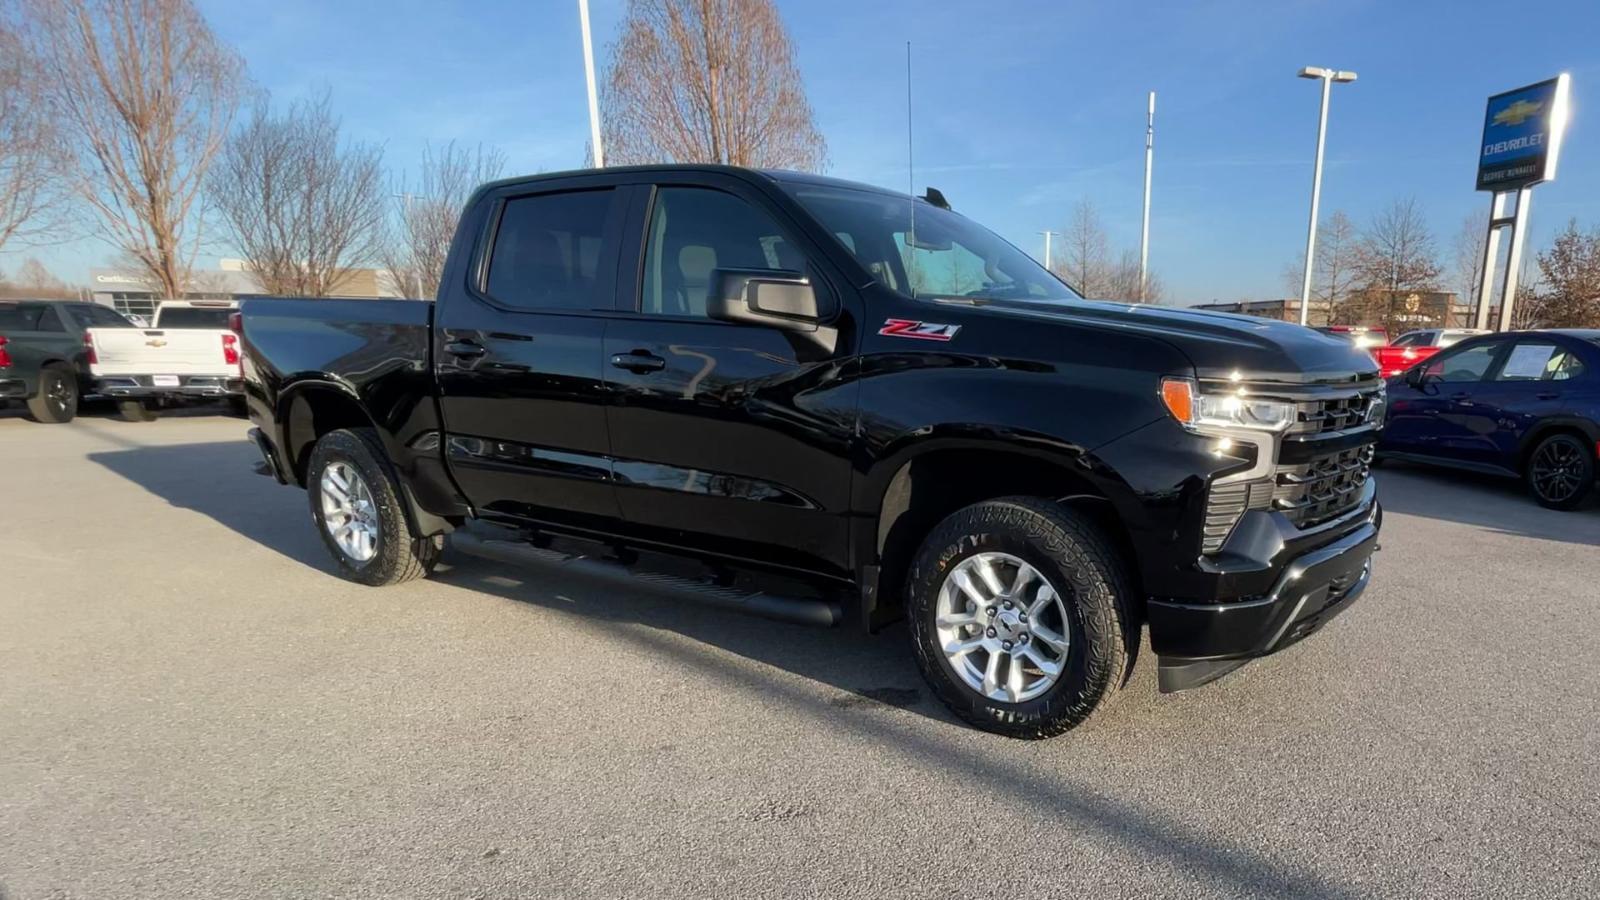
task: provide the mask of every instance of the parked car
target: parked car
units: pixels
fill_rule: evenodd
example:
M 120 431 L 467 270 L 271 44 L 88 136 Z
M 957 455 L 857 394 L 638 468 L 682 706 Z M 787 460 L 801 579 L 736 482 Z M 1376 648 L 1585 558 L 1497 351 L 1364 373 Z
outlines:
M 1384 328 L 1378 327 L 1338 325 L 1316 327 L 1315 330 L 1333 337 L 1345 339 L 1361 349 L 1372 352 L 1385 345 L 1388 341 L 1387 332 Z
M 81 399 L 94 390 L 88 367 L 87 331 L 92 328 L 132 330 L 132 324 L 113 310 L 96 304 L 72 301 L 30 300 L 0 300 L 0 401 L 23 401 L 31 418 L 42 423 L 66 423 L 76 416 Z
M 1600 330 L 1551 330 L 1491 334 L 1462 341 L 1389 381 L 1390 413 L 1378 448 L 1379 456 L 1522 478 L 1537 501 L 1548 508 L 1571 510 L 1583 506 L 1593 494 L 1600 450 Z
M 624 560 L 643 548 L 710 563 L 710 572 L 780 572 L 815 589 L 750 591 L 652 571 L 649 581 L 722 606 L 803 622 L 876 627 L 905 616 L 915 659 L 935 692 L 959 716 L 985 729 L 1026 738 L 1060 733 L 1080 722 L 1125 684 L 1146 623 L 1164 691 L 1195 687 L 1304 638 L 1352 603 L 1367 587 L 1382 516 L 1368 468 L 1385 391 L 1370 355 L 1295 325 L 1192 310 L 1086 302 L 1028 256 L 941 203 L 812 175 L 694 166 L 595 170 L 502 181 L 480 189 L 466 206 L 435 302 L 250 299 L 241 306 L 244 375 L 254 439 L 278 481 L 308 488 L 312 522 L 343 576 L 368 585 L 389 585 L 428 574 L 447 535 L 462 552 L 506 560 L 542 558 L 551 535 L 604 541 Z
M 239 305 L 234 301 L 164 301 L 157 307 L 151 329 L 88 331 L 89 367 L 97 393 L 117 399 L 122 417 L 136 422 L 153 419 L 162 407 L 224 398 L 242 408 L 238 335 L 229 328 L 230 318 Z
M 1471 337 L 1491 333 L 1483 330 L 1462 328 L 1458 329 L 1424 329 L 1407 332 L 1387 346 L 1378 348 L 1375 352 L 1381 376 L 1387 378 L 1398 374 L 1445 348 Z

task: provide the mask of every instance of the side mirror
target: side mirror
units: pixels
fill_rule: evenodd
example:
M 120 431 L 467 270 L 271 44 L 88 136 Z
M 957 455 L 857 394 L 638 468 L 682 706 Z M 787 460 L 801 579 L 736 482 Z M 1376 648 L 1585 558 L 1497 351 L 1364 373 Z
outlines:
M 1404 379 L 1407 384 L 1413 388 L 1418 389 L 1422 389 L 1425 378 L 1424 374 L 1425 364 L 1419 364 L 1405 371 L 1404 375 Z
M 836 330 L 820 324 L 821 313 L 815 288 L 802 273 L 782 270 L 728 268 L 713 270 L 706 314 L 712 319 L 743 324 L 755 324 L 807 335 L 827 350 L 832 351 Z

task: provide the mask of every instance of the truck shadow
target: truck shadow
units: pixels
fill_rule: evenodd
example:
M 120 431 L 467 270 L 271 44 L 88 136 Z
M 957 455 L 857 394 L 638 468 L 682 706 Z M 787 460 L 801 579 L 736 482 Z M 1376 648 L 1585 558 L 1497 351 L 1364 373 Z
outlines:
M 778 703 L 826 729 L 840 731 L 903 756 L 913 765 L 960 770 L 967 784 L 1060 823 L 1068 831 L 1108 837 L 1134 855 L 1176 868 L 1188 882 L 1231 896 L 1251 894 L 1325 898 L 1355 897 L 1358 892 L 1295 866 L 1284 865 L 1153 810 L 1107 796 L 1101 787 L 1053 765 L 1037 745 L 979 733 L 950 716 L 929 692 L 911 660 L 903 623 L 873 636 L 767 621 L 642 592 L 620 590 L 613 581 L 565 571 L 551 579 L 557 568 L 511 566 L 448 553 L 434 581 L 560 613 L 579 639 L 591 635 L 597 642 L 621 640 L 760 703 Z M 1137 702 L 1121 702 L 1096 719 L 1089 734 L 1056 738 L 1056 742 L 1085 740 L 1078 752 L 1096 752 L 1092 745 L 1134 726 Z M 1135 694 L 1154 695 L 1153 666 L 1145 664 L 1130 691 Z M 914 713 L 932 721 L 909 726 L 895 717 Z M 820 692 L 783 673 L 837 689 Z
M 1338 898 L 1358 896 L 1357 891 L 1146 806 L 1108 796 L 1103 785 L 1050 762 L 1062 755 L 1040 753 L 1043 747 L 983 734 L 953 720 L 927 691 L 909 656 L 903 625 L 872 636 L 779 623 L 714 609 L 647 589 L 633 590 L 612 580 L 552 567 L 515 567 L 448 552 L 431 582 L 559 613 L 575 639 L 622 640 L 737 694 L 781 705 L 821 728 L 838 730 L 919 766 L 959 769 L 968 784 L 1083 834 L 1107 838 L 1113 846 L 1179 873 L 1187 881 L 1229 896 L 1249 894 Z M 313 569 L 332 571 L 324 549 L 306 519 L 304 495 L 253 473 L 254 449 L 244 442 L 136 446 L 90 454 L 89 459 L 179 508 L 200 512 L 240 535 Z M 1128 697 L 1098 718 L 1088 731 L 1056 739 L 1075 753 L 1101 754 L 1100 745 L 1126 748 L 1142 707 L 1154 702 L 1153 667 L 1146 656 L 1129 693 L 1144 697 Z M 902 717 L 909 714 L 925 719 L 909 726 Z
M 307 526 L 305 493 L 278 485 L 272 478 L 254 474 L 257 451 L 246 441 L 168 445 L 146 445 L 127 438 L 142 426 L 128 426 L 128 432 L 84 421 L 75 426 L 94 429 L 100 437 L 125 448 L 91 453 L 87 458 L 177 507 L 201 513 L 242 536 L 299 563 L 331 573 L 334 569 L 315 532 Z
M 1521 481 L 1470 472 L 1391 461 L 1378 471 L 1379 497 L 1386 512 L 1454 522 L 1503 534 L 1600 547 L 1600 516 L 1592 509 L 1569 512 L 1545 509 L 1534 501 Z

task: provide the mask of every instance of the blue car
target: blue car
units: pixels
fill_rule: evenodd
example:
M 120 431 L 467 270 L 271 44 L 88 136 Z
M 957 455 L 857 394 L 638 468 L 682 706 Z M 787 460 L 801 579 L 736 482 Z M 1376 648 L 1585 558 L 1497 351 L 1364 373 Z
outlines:
M 1389 414 L 1377 451 L 1380 459 L 1398 459 L 1521 478 L 1540 505 L 1568 511 L 1583 506 L 1594 492 L 1600 446 L 1600 330 L 1545 330 L 1493 334 L 1464 341 L 1423 361 L 1388 381 Z

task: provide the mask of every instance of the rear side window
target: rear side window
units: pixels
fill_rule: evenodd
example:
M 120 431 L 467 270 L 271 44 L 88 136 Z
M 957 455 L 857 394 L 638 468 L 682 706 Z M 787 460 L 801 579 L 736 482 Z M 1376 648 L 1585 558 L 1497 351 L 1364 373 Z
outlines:
M 1401 347 L 1410 346 L 1425 346 L 1427 343 L 1428 333 L 1424 332 L 1410 332 L 1396 339 L 1391 346 Z
M 114 310 L 107 307 L 96 305 L 79 305 L 70 308 L 74 323 L 80 328 L 98 328 L 117 327 L 126 328 L 133 327 L 129 321 Z
M 613 248 L 606 246 L 606 226 L 611 212 L 614 191 L 607 189 L 513 198 L 504 204 L 488 267 L 487 292 L 496 302 L 521 309 L 584 310 L 612 307 L 611 297 L 597 297 L 601 262 Z
M 227 329 L 229 318 L 233 310 L 226 308 L 163 307 L 157 313 L 155 327 L 166 329 Z
M 0 303 L 0 333 L 29 331 L 40 332 L 65 332 L 57 316 L 48 304 L 36 303 Z
M 1498 372 L 1495 380 L 1502 382 L 1531 381 L 1566 381 L 1581 375 L 1584 368 L 1582 362 L 1571 352 L 1549 341 L 1523 341 L 1515 345 Z

